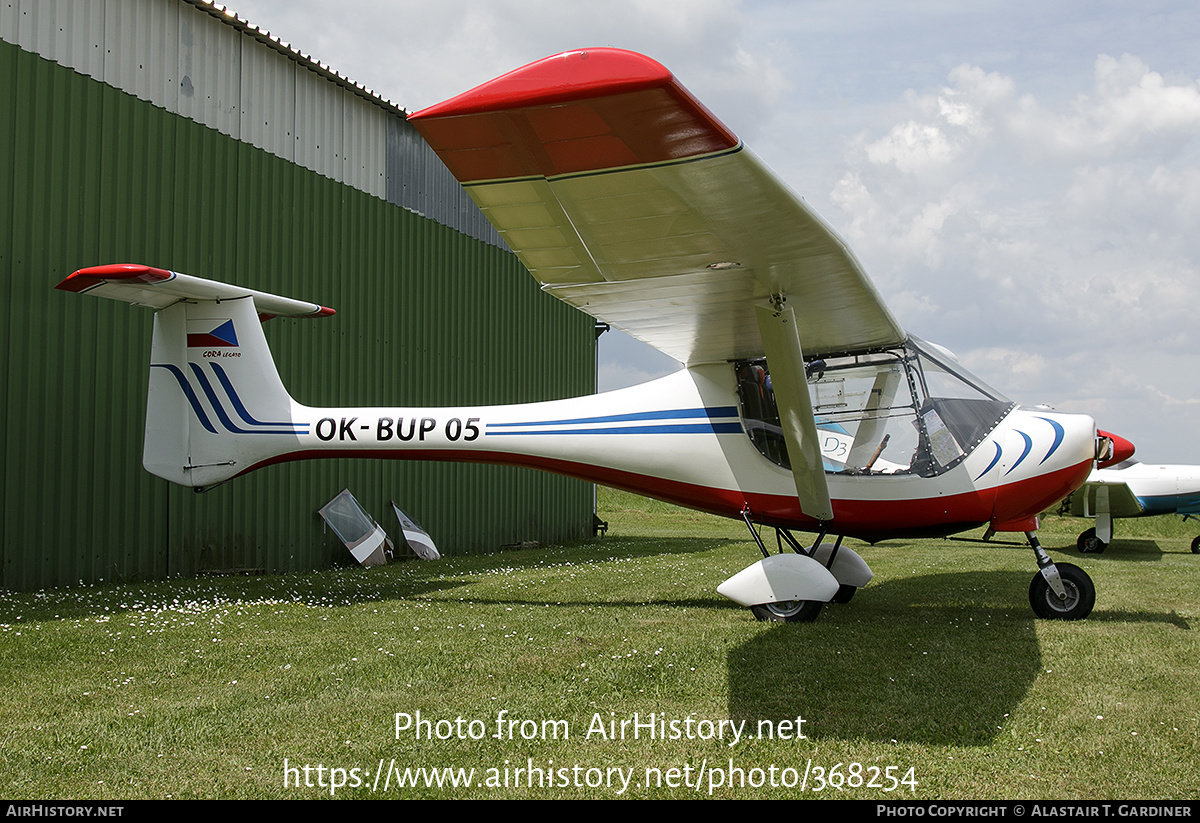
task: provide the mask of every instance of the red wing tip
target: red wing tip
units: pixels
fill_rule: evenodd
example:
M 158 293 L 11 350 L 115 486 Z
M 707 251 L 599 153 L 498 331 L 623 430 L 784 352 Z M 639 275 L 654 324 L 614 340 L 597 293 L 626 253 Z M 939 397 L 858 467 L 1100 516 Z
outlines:
M 409 120 L 462 115 L 548 104 L 653 87 L 672 82 L 673 76 L 662 64 L 644 55 L 627 50 L 606 47 L 569 51 L 541 59 L 486 82 L 468 91 L 409 115 Z
M 315 316 L 321 317 L 334 316 L 336 313 L 334 309 L 321 306 Z
M 146 283 L 154 283 L 172 279 L 175 274 L 166 270 L 140 264 L 110 264 L 79 269 L 72 273 L 55 287 L 60 290 L 75 292 L 82 292 L 105 281 L 122 280 Z

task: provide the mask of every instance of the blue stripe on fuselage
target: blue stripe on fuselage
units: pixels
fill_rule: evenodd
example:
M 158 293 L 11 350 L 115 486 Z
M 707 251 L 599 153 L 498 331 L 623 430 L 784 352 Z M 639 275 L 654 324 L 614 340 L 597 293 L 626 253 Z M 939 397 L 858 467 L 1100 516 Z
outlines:
M 625 434 L 651 434 L 742 433 L 736 406 L 667 410 L 648 412 L 639 412 L 553 420 L 488 424 L 486 434 L 493 436 L 539 435 Z M 665 422 L 689 420 L 703 417 L 703 422 Z

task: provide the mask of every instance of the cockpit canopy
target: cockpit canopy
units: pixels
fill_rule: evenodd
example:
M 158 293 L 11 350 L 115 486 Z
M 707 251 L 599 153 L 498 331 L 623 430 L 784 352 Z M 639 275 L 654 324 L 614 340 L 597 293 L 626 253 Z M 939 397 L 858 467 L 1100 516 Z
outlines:
M 910 336 L 903 347 L 850 356 L 826 358 L 807 362 L 808 387 L 819 434 L 826 473 L 934 476 L 959 465 L 1015 405 L 961 367 L 947 351 Z M 739 361 L 735 364 L 745 429 L 761 455 L 780 466 L 791 469 L 765 359 Z

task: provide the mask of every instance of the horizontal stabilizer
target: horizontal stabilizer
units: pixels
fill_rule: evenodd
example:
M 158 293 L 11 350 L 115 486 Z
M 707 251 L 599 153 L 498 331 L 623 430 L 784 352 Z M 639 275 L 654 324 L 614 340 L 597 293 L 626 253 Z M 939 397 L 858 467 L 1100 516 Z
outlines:
M 330 316 L 335 311 L 320 305 L 139 264 L 114 264 L 79 269 L 57 285 L 57 289 L 114 299 L 159 310 L 183 300 L 221 301 L 251 297 L 259 315 L 291 317 Z
M 138 264 L 118 264 L 79 269 L 56 286 L 59 290 L 96 295 L 154 309 L 143 462 L 149 472 L 168 481 L 193 488 L 207 488 L 264 463 L 295 451 L 312 427 L 282 383 L 263 332 L 262 321 L 271 316 L 298 317 L 330 316 L 335 312 L 319 305 Z

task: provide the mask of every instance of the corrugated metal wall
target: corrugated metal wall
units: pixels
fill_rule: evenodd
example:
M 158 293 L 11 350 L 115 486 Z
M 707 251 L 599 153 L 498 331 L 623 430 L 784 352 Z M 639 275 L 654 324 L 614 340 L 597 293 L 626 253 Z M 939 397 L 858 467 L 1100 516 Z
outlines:
M 393 498 L 428 529 L 449 553 L 485 551 L 516 540 L 579 538 L 590 525 L 591 485 L 514 468 L 372 460 L 318 461 L 274 466 L 201 495 L 153 478 L 140 467 L 151 319 L 150 311 L 54 291 L 53 285 L 77 267 L 105 262 L 143 262 L 320 302 L 339 311 L 329 320 L 272 320 L 265 328 L 285 382 L 299 401 L 316 405 L 453 404 L 511 402 L 587 393 L 595 387 L 592 320 L 540 292 L 512 254 L 382 199 L 393 189 L 436 209 L 460 209 L 432 171 L 405 179 L 402 168 L 424 169 L 405 147 L 413 137 L 397 116 L 327 83 L 337 94 L 308 94 L 293 148 L 305 167 L 0 40 L 0 266 L 6 354 L 1 360 L 2 586 L 17 589 L 234 569 L 301 570 L 343 561 L 345 552 L 314 512 L 345 487 L 384 523 Z M 118 0 L 38 3 L 41 40 L 64 40 L 77 15 L 113 14 Z M 7 35 L 22 25 L 10 17 L 24 2 L 0 7 L 0 30 Z M 197 12 L 185 3 L 133 0 L 134 5 Z M 340 157 L 341 179 L 310 169 Z M 335 124 L 338 94 L 358 113 Z M 170 85 L 139 75 L 149 95 Z M 371 126 L 345 129 L 346 122 L 373 119 Z
M 404 120 L 404 111 L 268 35 L 200 0 L 9 0 L 0 3 L 0 38 L 181 116 L 326 176 L 429 217 L 486 242 L 504 246 L 503 241 L 420 137 Z

